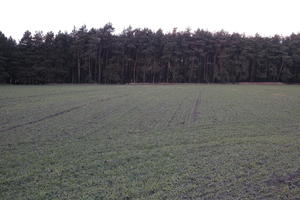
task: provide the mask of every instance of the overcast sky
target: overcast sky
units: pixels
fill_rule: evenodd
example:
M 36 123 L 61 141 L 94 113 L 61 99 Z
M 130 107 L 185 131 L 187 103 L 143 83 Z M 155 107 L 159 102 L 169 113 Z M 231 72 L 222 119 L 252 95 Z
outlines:
M 130 25 L 142 28 L 146 27 L 155 30 L 162 28 L 164 32 L 169 32 L 175 27 L 182 31 L 188 27 L 194 30 L 199 28 L 211 31 L 217 31 L 223 29 L 229 32 L 237 32 L 252 35 L 258 33 L 264 36 L 268 36 L 276 34 L 283 35 L 287 35 L 300 32 L 300 0 L 180 0 L 84 0 L 80 1 L 72 0 L 1 0 L 0 19 L 0 30 L 7 36 L 11 36 L 16 39 L 20 39 L 26 29 L 32 32 L 39 30 L 45 32 L 53 30 L 56 34 L 58 30 L 70 32 L 74 26 L 79 27 L 84 24 L 89 28 L 93 27 L 97 28 L 101 27 L 108 22 L 112 23 L 118 33 Z

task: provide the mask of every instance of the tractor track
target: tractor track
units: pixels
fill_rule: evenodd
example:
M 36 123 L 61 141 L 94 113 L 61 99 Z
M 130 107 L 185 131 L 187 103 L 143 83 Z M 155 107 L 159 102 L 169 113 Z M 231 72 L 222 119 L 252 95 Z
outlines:
M 198 96 L 196 98 L 194 106 L 192 110 L 191 118 L 193 123 L 195 123 L 196 122 L 200 115 L 200 111 L 199 110 L 201 102 L 201 92 L 199 92 Z
M 167 127 L 169 127 L 175 118 L 177 114 L 181 108 L 184 101 L 184 98 L 178 105 L 176 109 L 170 118 L 167 123 Z
M 78 106 L 75 106 L 65 110 L 52 114 L 46 116 L 39 119 L 34 120 L 20 124 L 9 127 L 2 129 L 0 129 L 0 132 L 8 131 L 25 126 L 38 123 L 39 122 L 56 117 L 73 111 L 89 105 L 89 104 L 97 102 L 102 102 L 110 100 L 117 98 L 119 98 L 124 97 L 129 95 L 117 95 L 119 96 L 110 97 L 102 99 L 98 99 Z

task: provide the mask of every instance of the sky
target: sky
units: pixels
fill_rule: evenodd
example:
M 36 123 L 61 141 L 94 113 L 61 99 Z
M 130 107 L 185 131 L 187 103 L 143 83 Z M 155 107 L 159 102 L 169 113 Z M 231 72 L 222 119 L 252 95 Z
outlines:
M 165 32 L 171 31 L 175 27 L 179 30 L 184 30 L 188 28 L 195 30 L 198 28 L 214 32 L 224 29 L 230 33 L 234 32 L 243 33 L 247 35 L 254 35 L 258 33 L 263 36 L 271 36 L 277 34 L 284 36 L 300 32 L 300 0 L 180 0 L 84 0 L 80 1 L 74 0 L 1 0 L 0 17 L 0 29 L 6 36 L 10 36 L 19 41 L 26 29 L 32 32 L 39 31 L 47 32 L 52 30 L 55 34 L 60 30 L 63 32 L 71 32 L 74 26 L 78 28 L 84 24 L 89 28 L 99 28 L 109 22 L 111 22 L 115 28 L 115 33 L 119 33 L 130 25 L 134 28 L 149 28 L 153 30 L 161 29 Z

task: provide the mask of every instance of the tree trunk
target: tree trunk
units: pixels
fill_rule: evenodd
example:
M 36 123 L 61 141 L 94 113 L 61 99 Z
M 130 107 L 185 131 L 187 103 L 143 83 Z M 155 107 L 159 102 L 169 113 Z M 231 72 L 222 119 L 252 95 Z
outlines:
M 168 63 L 168 65 L 166 71 L 166 81 L 168 84 L 169 80 L 169 71 L 171 67 L 170 60 L 169 58 Z
M 92 79 L 91 68 L 91 59 L 89 55 L 89 58 L 87 59 L 89 59 L 88 63 L 89 77 L 89 81 L 90 83 Z
M 81 72 L 80 65 L 80 59 L 79 54 L 78 52 L 77 59 L 77 65 L 78 79 L 78 83 L 80 83 L 80 77 L 81 79 L 80 74 L 80 70 Z
M 136 74 L 137 60 L 137 53 L 136 53 L 134 65 L 133 76 L 133 82 L 136 83 Z
M 98 60 L 98 83 L 101 83 L 101 58 L 99 55 Z
M 267 75 L 266 79 L 267 77 L 267 81 L 270 81 L 270 65 L 271 64 L 267 63 L 267 72 L 266 77 Z
M 281 81 L 281 76 L 283 69 L 284 65 L 283 58 L 281 58 L 281 65 L 279 70 L 277 74 L 277 81 Z
M 252 80 L 252 59 L 250 59 L 249 62 L 248 75 L 248 81 L 251 82 Z
M 215 68 L 216 63 L 216 59 L 217 55 L 215 53 L 214 55 L 214 59 L 212 69 L 212 82 L 215 82 L 215 74 L 216 66 Z
M 189 82 L 190 84 L 192 79 L 194 67 L 194 56 L 192 56 L 192 63 L 190 67 L 189 80 Z
M 154 85 L 155 79 L 155 74 L 153 74 L 152 78 L 152 82 Z
M 204 82 L 207 82 L 206 74 L 207 72 L 206 73 L 207 63 L 207 55 L 205 55 L 204 60 L 203 73 L 203 78 Z

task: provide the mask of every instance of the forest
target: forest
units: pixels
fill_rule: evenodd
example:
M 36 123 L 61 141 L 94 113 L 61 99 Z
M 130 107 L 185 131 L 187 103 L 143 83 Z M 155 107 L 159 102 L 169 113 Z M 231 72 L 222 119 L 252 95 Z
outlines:
M 33 33 L 26 31 L 19 42 L 10 37 L 7 37 L 0 31 L 0 82 L 10 84 L 35 84 L 58 83 L 99 83 L 103 84 L 148 83 L 225 83 L 248 82 L 282 82 L 295 83 L 300 82 L 300 34 L 293 34 L 286 36 L 275 35 L 271 37 L 263 37 L 258 34 L 252 36 L 236 33 L 229 33 L 225 31 L 212 32 L 201 29 L 194 31 L 188 29 L 179 32 L 175 27 L 172 32 L 165 33 L 160 29 L 156 31 L 146 28 L 136 28 L 128 27 L 118 34 L 114 34 L 114 27 L 109 23 L 98 29 L 93 28 L 89 29 L 84 25 L 79 28 L 75 28 L 71 33 L 59 32 L 55 35 L 52 31 L 45 34 L 40 31 Z

